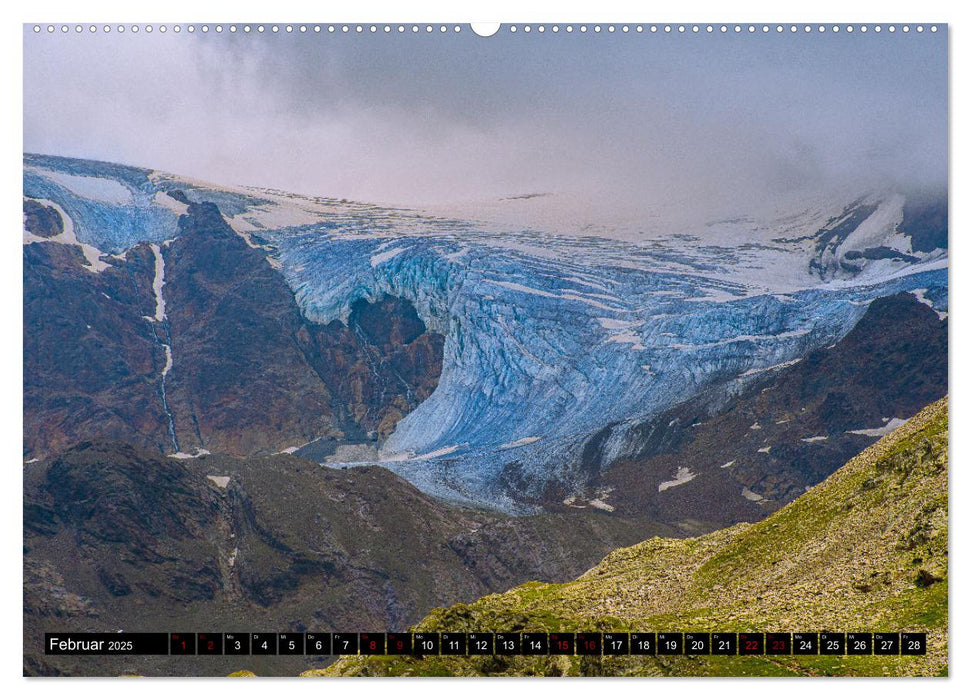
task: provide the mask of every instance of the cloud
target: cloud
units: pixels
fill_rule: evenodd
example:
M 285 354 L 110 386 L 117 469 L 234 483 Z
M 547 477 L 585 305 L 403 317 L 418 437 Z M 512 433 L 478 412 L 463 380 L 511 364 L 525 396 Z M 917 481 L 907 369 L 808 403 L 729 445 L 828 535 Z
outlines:
M 622 210 L 627 217 L 662 206 L 696 210 L 700 217 L 798 193 L 893 186 L 924 188 L 946 183 L 947 141 L 946 33 L 896 36 L 802 35 L 791 36 L 501 35 L 484 40 L 467 32 L 459 35 L 151 35 L 25 36 L 25 150 L 121 161 L 227 183 L 263 185 L 302 192 L 408 205 L 441 204 L 535 192 L 554 192 L 599 202 L 601 218 Z

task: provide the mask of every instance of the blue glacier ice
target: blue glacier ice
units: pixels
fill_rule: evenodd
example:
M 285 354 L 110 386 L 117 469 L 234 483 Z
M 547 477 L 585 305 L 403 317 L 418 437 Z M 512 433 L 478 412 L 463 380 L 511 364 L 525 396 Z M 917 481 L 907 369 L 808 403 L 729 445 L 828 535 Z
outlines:
M 177 212 L 159 203 L 158 193 L 179 188 L 191 199 L 214 201 L 248 244 L 265 249 L 269 260 L 284 275 L 305 315 L 318 323 L 347 318 L 354 301 L 390 294 L 411 300 L 426 325 L 446 336 L 441 382 L 430 397 L 401 421 L 380 450 L 382 463 L 431 494 L 514 512 L 524 511 L 516 490 L 503 475 L 507 464 L 539 489 L 547 479 L 580 480 L 583 448 L 590 436 L 609 426 L 602 460 L 606 463 L 630 450 L 628 431 L 635 425 L 711 386 L 752 376 L 752 372 L 799 358 L 846 335 L 876 297 L 918 289 L 941 312 L 947 305 L 947 250 L 916 254 L 892 221 L 884 236 L 872 221 L 864 237 L 868 247 L 881 235 L 902 254 L 873 261 L 850 254 L 832 242 L 826 252 L 828 275 L 815 274 L 811 263 L 817 252 L 811 233 L 847 214 L 847 202 L 824 202 L 785 220 L 784 235 L 770 227 L 725 221 L 698 232 L 636 242 L 525 230 L 506 230 L 404 210 L 261 190 L 217 188 L 166 175 L 97 163 L 25 156 L 25 196 L 56 201 L 74 220 L 79 239 L 113 253 L 143 241 L 159 242 L 176 235 Z M 131 203 L 121 204 L 85 198 L 58 183 L 50 173 L 67 171 L 84 177 L 116 180 L 132 192 Z M 872 200 L 867 211 L 880 211 L 884 197 Z

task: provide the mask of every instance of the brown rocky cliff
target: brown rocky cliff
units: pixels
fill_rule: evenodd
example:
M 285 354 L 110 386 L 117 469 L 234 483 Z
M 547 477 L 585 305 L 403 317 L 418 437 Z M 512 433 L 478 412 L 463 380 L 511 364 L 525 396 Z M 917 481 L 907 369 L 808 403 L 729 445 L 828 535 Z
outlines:
M 353 304 L 347 326 L 336 322 L 323 326 L 309 326 L 302 336 L 308 357 L 338 400 L 336 404 L 342 411 L 343 425 L 364 438 L 386 438 L 393 430 L 397 422 L 431 394 L 437 385 L 442 366 L 444 338 L 440 335 L 428 332 L 411 304 L 403 299 L 386 296 L 373 303 L 359 300 Z
M 161 250 L 165 263 L 164 295 L 174 364 L 168 378 L 168 394 L 181 450 L 190 452 L 198 448 L 235 454 L 275 451 L 325 435 L 337 434 L 330 393 L 307 361 L 295 338 L 305 322 L 283 278 L 267 263 L 265 251 L 252 248 L 227 225 L 214 204 L 191 204 L 187 215 L 180 218 L 180 237 Z
M 113 261 L 111 266 L 99 273 L 88 271 L 79 246 L 42 242 L 23 246 L 24 337 L 24 455 L 29 458 L 56 452 L 89 437 L 98 436 L 125 440 L 136 445 L 162 451 L 169 448 L 165 417 L 158 399 L 157 374 L 165 360 L 143 316 L 152 288 L 137 284 L 136 279 L 148 275 L 147 262 L 136 252 L 130 253 L 127 262 Z
M 390 434 L 396 423 L 434 390 L 441 370 L 443 337 L 427 331 L 409 302 L 391 297 L 355 303 L 349 323 L 312 324 L 303 317 L 283 277 L 269 264 L 264 250 L 251 247 L 227 225 L 215 204 L 192 204 L 180 221 L 178 238 L 157 248 L 164 263 L 164 320 L 155 320 L 156 253 L 148 244 L 139 244 L 97 275 L 83 267 L 80 247 L 40 241 L 24 247 L 24 376 L 25 458 L 43 457 L 86 439 L 116 439 L 163 452 L 206 450 L 241 455 L 273 452 L 322 438 L 359 442 Z M 172 350 L 172 365 L 163 380 L 167 344 Z

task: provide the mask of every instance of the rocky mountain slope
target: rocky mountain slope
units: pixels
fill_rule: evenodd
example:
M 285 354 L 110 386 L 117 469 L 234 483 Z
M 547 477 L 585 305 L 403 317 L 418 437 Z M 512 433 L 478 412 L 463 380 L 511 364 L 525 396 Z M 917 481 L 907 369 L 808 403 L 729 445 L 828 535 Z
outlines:
M 228 673 L 239 665 L 234 659 L 145 657 L 44 657 L 42 649 L 44 631 L 185 631 L 378 630 L 407 628 L 433 607 L 471 599 L 535 578 L 567 580 L 581 573 L 612 549 L 638 541 L 651 534 L 675 534 L 672 529 L 596 513 L 550 514 L 518 518 L 447 505 L 429 497 L 381 466 L 334 470 L 295 456 L 281 455 L 241 459 L 207 454 L 190 461 L 164 457 L 120 443 L 86 442 L 54 458 L 24 467 L 24 669 L 27 674 L 120 674 L 207 675 Z M 294 674 L 306 667 L 306 659 L 271 657 L 252 660 L 250 667 L 259 673 Z
M 44 457 L 87 439 L 117 439 L 169 453 L 221 452 L 245 455 L 296 449 L 312 441 L 370 443 L 390 433 L 399 420 L 433 392 L 441 372 L 443 338 L 427 330 L 409 302 L 387 296 L 357 303 L 346 323 L 315 324 L 304 319 L 287 285 L 264 256 L 231 230 L 213 203 L 187 204 L 171 239 L 159 244 L 140 243 L 91 269 L 80 246 L 43 234 L 63 230 L 65 219 L 56 206 L 25 199 L 25 234 L 32 242 L 24 247 L 24 387 L 25 459 Z
M 342 675 L 935 675 L 947 674 L 948 580 L 948 416 L 946 398 L 930 406 L 853 459 L 818 486 L 758 524 L 744 524 L 685 541 L 656 538 L 611 553 L 601 563 L 570 584 L 531 583 L 469 604 L 434 610 L 413 629 L 420 631 L 926 631 L 929 651 L 926 656 L 766 656 L 488 657 L 345 657 L 329 668 L 309 674 Z

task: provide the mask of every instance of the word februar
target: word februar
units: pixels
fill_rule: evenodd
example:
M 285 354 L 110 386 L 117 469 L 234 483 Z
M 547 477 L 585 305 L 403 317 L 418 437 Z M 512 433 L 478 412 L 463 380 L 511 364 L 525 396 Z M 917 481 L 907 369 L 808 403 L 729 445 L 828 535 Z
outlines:
M 105 646 L 108 640 L 100 639 L 77 639 L 70 637 L 65 638 L 52 637 L 48 639 L 47 652 L 94 653 L 101 653 L 105 651 Z

